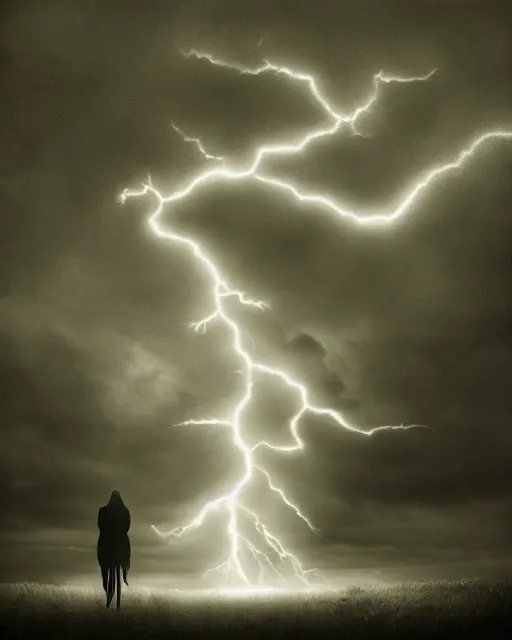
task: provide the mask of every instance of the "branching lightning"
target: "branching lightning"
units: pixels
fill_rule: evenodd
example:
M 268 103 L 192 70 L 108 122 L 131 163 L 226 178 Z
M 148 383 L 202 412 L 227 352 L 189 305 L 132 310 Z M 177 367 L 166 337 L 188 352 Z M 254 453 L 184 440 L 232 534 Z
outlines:
M 210 514 L 221 511 L 226 514 L 229 551 L 225 560 L 209 571 L 224 572 L 226 581 L 240 583 L 246 588 L 263 587 L 277 580 L 286 585 L 291 576 L 305 585 L 312 585 L 309 574 L 316 570 L 305 570 L 296 555 L 286 548 L 255 511 L 247 506 L 243 493 L 257 476 L 261 477 L 271 491 L 313 531 L 318 532 L 311 521 L 274 481 L 257 457 L 258 449 L 265 448 L 286 454 L 305 448 L 299 434 L 300 421 L 308 414 L 325 417 L 343 429 L 368 436 L 380 431 L 405 430 L 424 425 L 403 425 L 381 426 L 366 430 L 351 424 L 336 410 L 317 406 L 311 401 L 308 389 L 284 370 L 274 367 L 251 356 L 244 343 L 242 326 L 230 314 L 225 305 L 226 298 L 236 298 L 239 304 L 261 310 L 268 306 L 263 302 L 249 298 L 244 292 L 233 288 L 224 278 L 218 264 L 193 237 L 176 233 L 161 221 L 166 205 L 190 197 L 199 189 L 213 183 L 224 181 L 255 180 L 303 202 L 315 205 L 360 224 L 373 225 L 393 222 L 410 210 L 423 191 L 446 173 L 461 168 L 484 143 L 493 139 L 512 139 L 512 131 L 500 130 L 484 132 L 450 160 L 429 170 L 412 184 L 398 206 L 388 211 L 373 215 L 358 214 L 326 195 L 307 192 L 290 182 L 277 179 L 264 173 L 262 167 L 267 158 L 303 153 L 316 141 L 336 134 L 344 127 L 348 127 L 356 136 L 358 120 L 372 109 L 378 100 L 382 86 L 392 83 L 410 83 L 428 81 L 437 70 L 415 77 L 390 76 L 381 71 L 373 76 L 372 89 L 366 102 L 349 114 L 340 114 L 321 94 L 313 76 L 265 61 L 260 67 L 249 68 L 218 60 L 209 54 L 192 50 L 182 55 L 202 59 L 215 66 L 227 67 L 245 75 L 276 74 L 306 85 L 310 93 L 327 118 L 327 124 L 305 134 L 293 142 L 262 146 L 254 152 L 252 160 L 247 166 L 234 168 L 222 157 L 208 152 L 200 140 L 184 134 L 177 126 L 172 126 L 185 142 L 194 144 L 205 159 L 217 165 L 201 171 L 186 184 L 168 195 L 164 195 L 149 181 L 137 190 L 126 189 L 119 198 L 123 204 L 127 198 L 153 195 L 158 204 L 149 219 L 149 226 L 156 236 L 186 249 L 203 268 L 211 287 L 212 309 L 205 317 L 191 325 L 196 332 L 204 332 L 213 321 L 222 324 L 228 331 L 233 351 L 240 362 L 244 383 L 242 394 L 235 400 L 232 412 L 227 417 L 190 420 L 180 424 L 227 428 L 231 431 L 233 445 L 243 460 L 244 472 L 228 493 L 208 501 L 188 523 L 166 532 L 153 528 L 161 537 L 180 537 L 203 525 Z M 290 443 L 281 447 L 263 439 L 250 447 L 241 434 L 244 413 L 252 401 L 254 383 L 264 377 L 278 379 L 286 385 L 299 402 L 299 409 L 289 422 Z M 243 533 L 243 522 L 251 529 L 257 542 L 250 539 Z

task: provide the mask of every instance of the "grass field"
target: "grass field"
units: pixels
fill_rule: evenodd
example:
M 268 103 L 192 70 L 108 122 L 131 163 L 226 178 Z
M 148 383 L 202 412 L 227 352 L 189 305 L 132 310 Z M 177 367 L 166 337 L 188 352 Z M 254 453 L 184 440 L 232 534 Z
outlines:
M 217 595 L 189 597 L 173 592 L 147 592 L 124 589 L 122 611 L 106 610 L 102 590 L 30 584 L 0 585 L 0 637 L 5 638 L 121 638 L 241 638 L 312 638 L 315 633 L 319 640 L 326 638 L 351 639 L 407 638 L 413 640 L 429 638 L 512 640 L 512 583 L 475 582 L 411 583 L 389 587 L 358 587 L 332 594 L 249 595 L 237 598 Z

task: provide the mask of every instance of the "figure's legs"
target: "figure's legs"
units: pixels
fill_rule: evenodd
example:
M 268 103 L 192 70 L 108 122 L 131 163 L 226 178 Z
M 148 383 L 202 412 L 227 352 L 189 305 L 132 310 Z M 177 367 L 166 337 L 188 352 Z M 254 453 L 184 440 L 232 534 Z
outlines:
M 106 594 L 107 592 L 108 570 L 108 568 L 104 566 L 101 566 L 101 571 L 103 588 L 105 592 Z
M 121 599 L 121 581 L 120 566 L 118 563 L 116 566 L 116 580 L 117 596 L 117 600 L 116 607 L 118 611 L 120 609 Z
M 107 603 L 107 608 L 109 608 L 112 600 L 113 598 L 115 586 L 115 578 L 114 571 L 113 567 L 109 567 L 108 574 L 108 580 Z

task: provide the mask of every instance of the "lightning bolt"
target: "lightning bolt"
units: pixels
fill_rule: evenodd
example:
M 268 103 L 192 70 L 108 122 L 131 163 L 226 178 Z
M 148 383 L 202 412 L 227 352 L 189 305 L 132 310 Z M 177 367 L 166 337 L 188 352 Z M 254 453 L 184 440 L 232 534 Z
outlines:
M 203 146 L 199 138 L 195 138 L 188 136 L 178 127 L 172 122 L 172 127 L 180 136 L 186 143 L 191 143 L 195 144 L 199 151 L 206 159 L 211 160 L 223 160 L 223 157 L 213 155 L 208 153 Z
M 185 142 L 194 144 L 205 159 L 222 164 L 201 171 L 186 184 L 168 195 L 164 195 L 148 181 L 139 189 L 125 189 L 119 198 L 122 204 L 126 199 L 152 195 L 158 202 L 148 221 L 149 227 L 157 237 L 184 248 L 202 267 L 211 287 L 212 311 L 190 326 L 197 332 L 204 332 L 212 322 L 220 323 L 228 330 L 233 351 L 239 360 L 244 382 L 243 389 L 228 417 L 190 420 L 179 424 L 229 428 L 233 445 L 243 460 L 244 470 L 229 492 L 208 501 L 188 523 L 164 532 L 153 526 L 154 531 L 163 537 L 180 537 L 202 526 L 211 513 L 221 511 L 226 514 L 229 549 L 226 559 L 210 571 L 224 573 L 225 580 L 243 584 L 246 588 L 267 587 L 269 580 L 289 584 L 290 575 L 304 585 L 312 586 L 308 575 L 316 570 L 305 570 L 296 555 L 284 545 L 255 511 L 247 506 L 244 494 L 256 477 L 262 477 L 270 491 L 312 531 L 318 532 L 310 520 L 274 481 L 257 457 L 258 450 L 264 448 L 284 453 L 305 449 L 298 431 L 302 420 L 308 414 L 326 418 L 345 430 L 368 436 L 380 431 L 407 430 L 425 425 L 388 425 L 365 430 L 350 423 L 338 412 L 330 408 L 316 406 L 311 400 L 307 387 L 281 368 L 274 367 L 251 356 L 245 346 L 242 336 L 243 327 L 229 313 L 225 305 L 226 298 L 236 298 L 240 305 L 262 310 L 268 306 L 263 302 L 249 298 L 244 292 L 233 288 L 224 277 L 218 264 L 196 240 L 164 226 L 161 218 L 167 205 L 190 197 L 200 188 L 223 181 L 252 180 L 260 182 L 302 202 L 315 205 L 358 224 L 375 225 L 394 222 L 412 208 L 422 192 L 447 173 L 462 167 L 484 143 L 494 139 L 512 139 L 512 131 L 498 130 L 483 133 L 445 164 L 436 166 L 414 181 L 399 204 L 393 209 L 372 215 L 358 214 L 327 195 L 307 192 L 290 182 L 274 178 L 263 172 L 262 167 L 266 159 L 273 156 L 288 156 L 302 153 L 317 140 L 335 135 L 344 127 L 349 127 L 354 135 L 358 135 L 357 126 L 359 119 L 370 112 L 377 102 L 383 85 L 428 81 L 437 69 L 416 77 L 403 77 L 386 74 L 381 70 L 372 77 L 372 89 L 366 101 L 349 114 L 341 114 L 321 95 L 314 76 L 266 61 L 259 67 L 251 68 L 218 60 L 209 54 L 193 50 L 181 54 L 203 60 L 214 66 L 229 68 L 247 76 L 255 76 L 268 73 L 280 75 L 305 85 L 326 117 L 327 123 L 292 142 L 262 146 L 256 149 L 251 162 L 243 167 L 233 168 L 222 157 L 209 153 L 199 139 L 189 137 L 174 125 L 175 130 Z M 264 439 L 251 446 L 244 440 L 242 426 L 244 413 L 251 404 L 254 385 L 262 378 L 277 379 L 284 383 L 299 402 L 299 408 L 289 422 L 290 444 L 279 446 Z M 243 523 L 251 528 L 254 540 L 243 533 Z

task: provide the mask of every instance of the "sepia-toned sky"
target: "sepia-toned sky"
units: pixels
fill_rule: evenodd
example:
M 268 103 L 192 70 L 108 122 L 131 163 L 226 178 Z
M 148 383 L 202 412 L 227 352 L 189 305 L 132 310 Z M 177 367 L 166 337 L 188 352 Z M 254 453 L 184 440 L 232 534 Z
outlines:
M 1 580 L 74 581 L 96 575 L 97 510 L 117 488 L 132 512 L 132 581 L 193 580 L 223 554 L 222 518 L 217 517 L 187 539 L 166 543 L 149 528 L 183 525 L 204 501 L 228 488 L 242 468 L 226 430 L 172 426 L 180 421 L 225 413 L 239 387 L 239 363 L 230 355 L 225 331 L 212 325 L 205 334 L 192 332 L 189 325 L 212 311 L 207 278 L 187 253 L 152 236 L 145 223 L 154 203 L 149 197 L 119 205 L 116 198 L 125 187 L 137 187 L 149 176 L 163 192 L 185 184 L 206 161 L 171 128 L 173 123 L 234 164 L 247 162 L 256 146 L 295 137 L 326 119 L 303 86 L 274 75 L 244 76 L 179 54 L 193 47 L 237 64 L 258 65 L 263 58 L 315 75 L 322 93 L 343 113 L 367 100 L 374 72 L 419 76 L 438 69 L 427 83 L 384 85 L 378 105 L 361 123 L 362 137 L 343 132 L 311 147 L 305 154 L 269 162 L 265 169 L 367 211 L 392 208 L 424 170 L 452 158 L 482 131 L 512 127 L 512 8 L 506 0 L 467 1 L 215 0 L 48 2 L 2 2 L 1 17 L 0 186 L 0 403 Z M 512 139 L 486 143 L 464 168 L 438 181 L 395 226 L 365 228 L 247 181 L 211 185 L 168 212 L 180 229 L 202 241 L 232 285 L 271 305 L 265 312 L 238 314 L 252 330 L 254 352 L 285 368 L 312 387 L 314 396 L 366 430 L 382 424 L 421 423 L 432 429 L 377 434 L 370 438 L 345 432 L 325 419 L 306 418 L 301 431 L 307 451 L 289 456 L 262 454 L 262 462 L 321 531 L 317 537 L 258 484 L 252 498 L 307 567 L 318 567 L 330 575 L 382 580 L 504 576 L 512 569 L 512 406 L 511 259 L 512 210 Z M 284 440 L 293 400 L 283 387 L 261 385 L 251 431 Z

